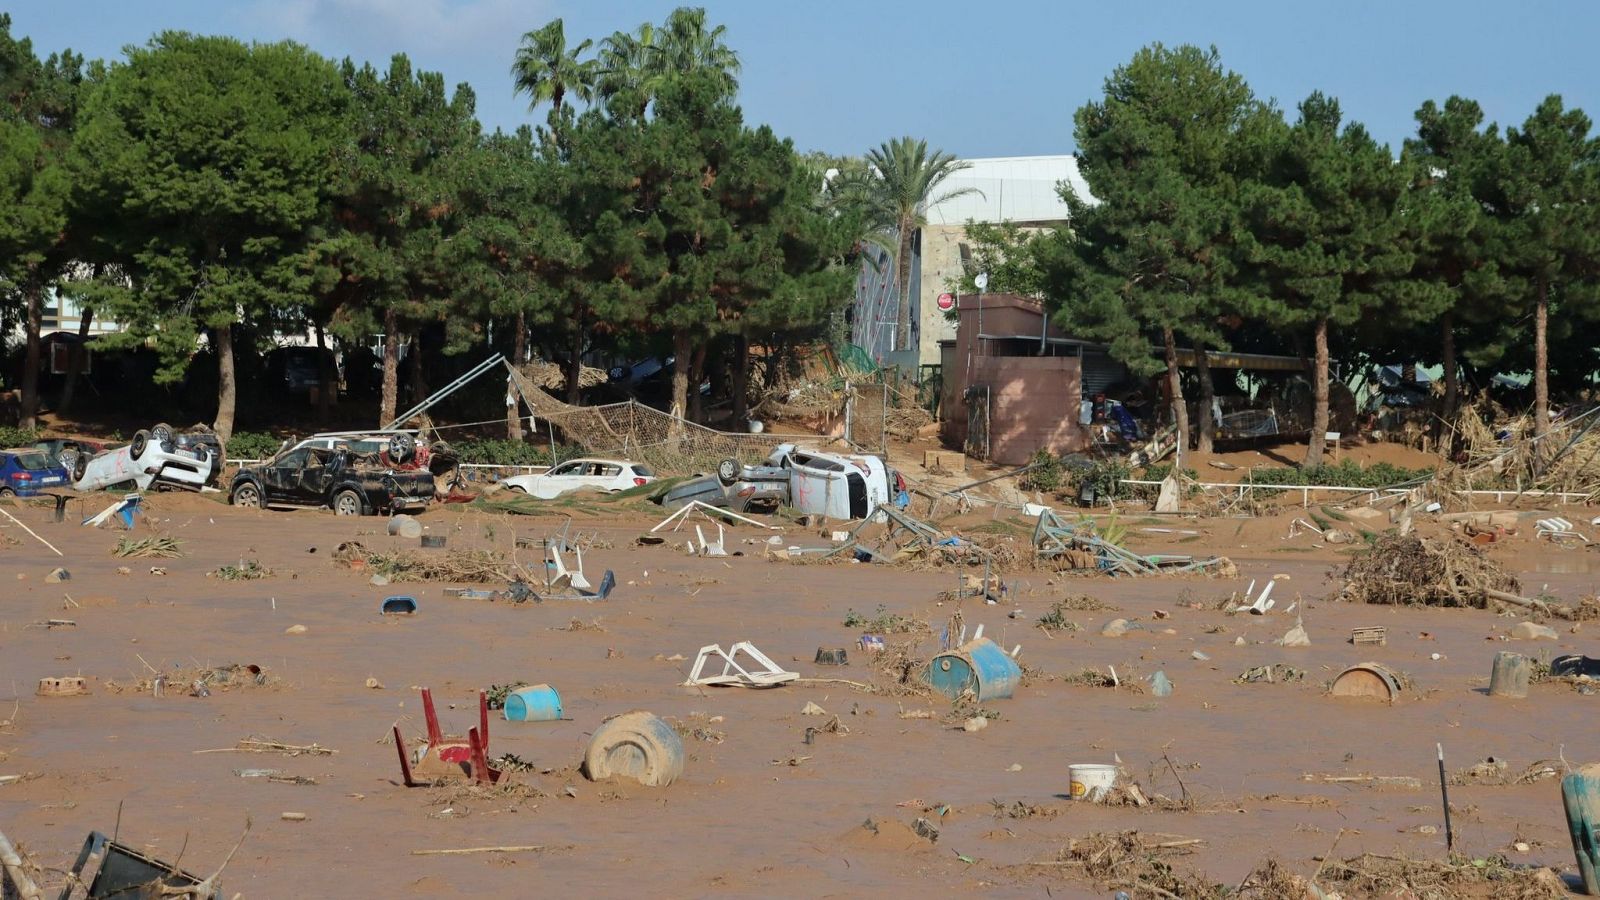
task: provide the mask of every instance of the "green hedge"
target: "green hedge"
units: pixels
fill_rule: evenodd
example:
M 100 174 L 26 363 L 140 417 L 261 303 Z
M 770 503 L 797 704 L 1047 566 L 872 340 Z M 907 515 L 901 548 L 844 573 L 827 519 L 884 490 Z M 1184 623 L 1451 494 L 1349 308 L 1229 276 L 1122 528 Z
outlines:
M 39 439 L 39 432 L 34 429 L 26 429 L 8 426 L 0 426 L 0 448 L 19 448 L 29 446 Z
M 514 465 L 547 466 L 583 455 L 582 448 L 569 445 L 556 445 L 553 459 L 550 446 L 502 439 L 467 439 L 448 442 L 463 463 L 510 466 Z
M 268 433 L 256 432 L 235 432 L 226 443 L 226 456 L 230 459 L 265 459 L 275 456 L 282 444 L 283 440 Z

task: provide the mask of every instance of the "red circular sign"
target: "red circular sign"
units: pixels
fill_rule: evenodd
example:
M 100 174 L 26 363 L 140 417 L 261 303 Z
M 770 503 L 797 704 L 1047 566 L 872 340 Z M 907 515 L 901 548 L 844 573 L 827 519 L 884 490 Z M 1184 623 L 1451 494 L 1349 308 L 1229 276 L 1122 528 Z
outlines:
M 937 305 L 940 310 L 949 310 L 956 304 L 952 293 L 941 293 L 937 299 Z

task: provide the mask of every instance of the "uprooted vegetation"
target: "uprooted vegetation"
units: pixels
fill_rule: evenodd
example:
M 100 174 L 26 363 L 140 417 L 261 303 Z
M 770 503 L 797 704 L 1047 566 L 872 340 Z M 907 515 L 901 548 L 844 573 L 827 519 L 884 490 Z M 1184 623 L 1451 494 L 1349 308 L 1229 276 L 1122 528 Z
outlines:
M 907 634 L 924 633 L 930 630 L 928 623 L 922 620 L 889 612 L 886 605 L 880 603 L 871 618 L 850 608 L 842 624 L 845 628 L 862 629 L 872 633 L 893 634 Z
M 1478 549 L 1455 540 L 1431 540 L 1412 535 L 1385 534 L 1377 538 L 1371 546 L 1356 553 L 1341 573 L 1345 583 L 1338 596 L 1347 601 L 1372 604 L 1486 608 L 1492 596 L 1491 592 L 1516 595 L 1521 589 L 1518 580 Z
M 258 580 L 273 576 L 274 570 L 262 565 L 257 559 L 241 560 L 235 565 L 224 565 L 208 573 L 208 577 L 214 577 L 220 580 L 227 581 Z
M 1122 889 L 1139 898 L 1182 898 L 1186 900 L 1272 900 L 1338 894 L 1345 897 L 1410 897 L 1419 900 L 1450 900 L 1469 894 L 1520 900 L 1557 900 L 1567 895 L 1560 876 L 1549 868 L 1516 866 L 1503 857 L 1470 858 L 1455 855 L 1439 860 L 1369 853 L 1342 859 L 1326 859 L 1310 878 L 1294 873 L 1277 858 L 1268 858 L 1236 885 L 1220 884 L 1200 873 L 1175 864 L 1174 859 L 1195 853 L 1202 840 L 1162 834 L 1143 834 L 1135 830 L 1117 833 L 1097 832 L 1073 839 L 1051 860 L 1030 865 L 1084 878 L 1108 889 Z
M 141 539 L 135 539 L 125 536 L 120 538 L 112 551 L 112 555 L 121 558 L 178 558 L 185 555 L 180 542 L 170 536 L 158 535 Z
M 517 580 L 521 573 L 498 552 L 483 550 L 451 550 L 441 555 L 413 553 L 402 551 L 386 553 L 370 550 L 356 540 L 339 544 L 333 556 L 336 563 L 382 576 L 392 582 L 507 583 Z

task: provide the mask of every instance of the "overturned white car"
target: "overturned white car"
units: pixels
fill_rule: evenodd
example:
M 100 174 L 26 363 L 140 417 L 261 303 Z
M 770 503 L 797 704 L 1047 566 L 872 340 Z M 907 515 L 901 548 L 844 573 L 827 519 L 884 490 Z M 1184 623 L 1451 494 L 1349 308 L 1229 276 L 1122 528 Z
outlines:
M 74 488 L 82 492 L 131 485 L 142 491 L 157 487 L 198 491 L 215 481 L 223 468 L 223 450 L 215 435 L 203 430 L 179 434 L 164 423 L 147 430 L 137 431 L 127 446 L 104 451 L 90 458 L 78 457 L 73 466 Z

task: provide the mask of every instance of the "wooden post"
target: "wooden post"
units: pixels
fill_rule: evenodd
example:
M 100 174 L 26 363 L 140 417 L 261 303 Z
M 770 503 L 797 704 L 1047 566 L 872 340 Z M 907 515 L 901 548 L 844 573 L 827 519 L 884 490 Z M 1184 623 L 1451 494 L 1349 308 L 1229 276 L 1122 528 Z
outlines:
M 1501 696 L 1515 698 L 1523 698 L 1527 696 L 1532 661 L 1527 657 L 1508 651 L 1501 651 L 1496 654 L 1493 665 L 1489 692 L 1490 696 Z
M 1587 895 L 1600 895 L 1600 764 L 1589 764 L 1567 775 L 1562 782 L 1562 795 L 1579 871 Z

